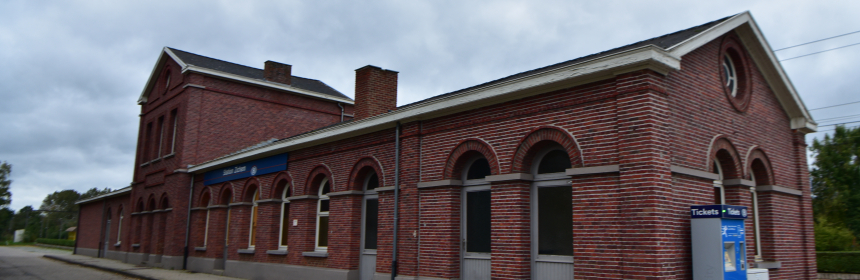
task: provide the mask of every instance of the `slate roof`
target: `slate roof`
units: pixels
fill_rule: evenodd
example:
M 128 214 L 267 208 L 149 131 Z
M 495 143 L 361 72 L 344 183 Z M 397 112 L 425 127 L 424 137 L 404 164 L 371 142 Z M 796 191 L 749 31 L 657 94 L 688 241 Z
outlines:
M 693 37 L 739 14 L 729 16 L 700 25 L 672 33 L 656 37 L 619 47 L 605 51 L 581 57 L 547 66 L 523 72 L 463 89 L 447 93 L 442 94 L 398 107 L 398 110 L 454 95 L 464 92 L 494 84 L 517 79 L 526 76 L 588 61 L 594 59 L 649 45 L 653 45 L 664 49 L 668 49 Z M 352 120 L 349 120 L 318 128 L 302 133 L 285 138 L 275 140 L 273 139 L 261 144 L 251 146 L 206 162 L 211 162 L 237 154 L 266 147 L 314 133 L 318 131 L 341 125 L 349 125 Z
M 649 45 L 654 45 L 663 49 L 667 49 L 692 37 L 736 15 L 732 15 L 697 26 L 683 30 L 645 40 L 597 53 L 539 68 L 523 72 L 495 80 L 452 92 L 439 95 L 398 107 L 398 109 L 408 107 L 452 95 L 493 84 L 507 81 L 554 69 L 576 64 L 593 59 Z
M 212 58 L 180 50 L 168 47 L 174 54 L 186 64 L 192 65 L 241 76 L 254 79 L 264 80 L 264 74 L 262 69 L 255 68 Z M 321 81 L 302 77 L 292 76 L 291 82 L 290 86 L 340 98 L 345 98 L 350 100 L 352 99 Z

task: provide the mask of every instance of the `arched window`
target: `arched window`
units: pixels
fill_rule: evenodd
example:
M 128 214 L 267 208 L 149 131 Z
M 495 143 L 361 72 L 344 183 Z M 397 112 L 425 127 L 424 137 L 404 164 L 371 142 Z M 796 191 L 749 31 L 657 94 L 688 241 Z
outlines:
M 471 274 L 475 271 L 490 271 L 491 245 L 491 188 L 485 177 L 491 174 L 491 169 L 488 161 L 482 154 L 478 153 L 468 160 L 464 166 L 462 173 L 463 187 L 461 191 L 461 239 L 465 241 L 461 249 L 462 262 L 461 279 L 482 278 L 482 276 Z
M 761 240 L 759 202 L 758 203 L 757 186 L 771 185 L 768 169 L 761 159 L 754 159 L 751 165 L 750 178 L 754 186 L 750 188 L 752 201 L 753 223 L 755 250 L 754 258 L 755 262 L 763 262 L 762 240 Z
M 317 223 L 316 242 L 315 251 L 327 252 L 327 245 L 329 230 L 329 215 L 330 201 L 327 194 L 330 192 L 330 183 L 328 178 L 324 178 L 320 184 L 318 193 L 319 197 L 317 211 Z
M 465 176 L 464 181 L 467 180 L 484 179 L 486 176 L 491 175 L 491 169 L 488 161 L 485 157 L 482 156 L 471 159 L 463 173 Z
M 365 204 L 364 227 L 364 249 L 371 250 L 377 249 L 378 221 L 378 195 L 374 188 L 379 187 L 379 180 L 378 175 L 374 172 L 367 174 L 363 186 Z
M 287 199 L 292 195 L 291 188 L 286 180 L 281 180 L 278 184 L 278 188 L 283 188 L 283 191 L 281 193 L 281 201 L 282 199 L 281 210 L 280 229 L 279 236 L 279 250 L 287 250 L 288 246 L 289 220 L 290 206 L 290 201 Z
M 121 238 L 123 219 L 123 210 L 121 206 L 118 215 L 118 223 L 117 240 L 116 244 L 118 245 L 121 244 Z
M 206 207 L 206 214 L 204 227 L 203 246 L 204 247 L 206 247 L 207 242 L 208 238 L 209 222 L 210 214 L 210 210 L 208 207 L 211 203 L 211 197 L 209 192 L 207 190 L 202 196 L 201 200 L 200 207 Z
M 567 269 L 573 270 L 573 237 L 572 188 L 569 177 L 563 172 L 571 167 L 570 156 L 560 144 L 550 144 L 537 153 L 532 163 L 531 171 L 535 179 L 532 185 L 532 233 L 533 279 L 546 278 L 546 274 L 551 274 L 547 267 L 552 265 L 563 266 Z
M 724 174 L 721 164 L 718 159 L 715 158 L 713 161 L 713 167 L 714 173 L 718 175 L 718 178 L 713 182 L 714 188 L 714 204 L 725 204 L 725 191 L 723 186 Z
M 258 201 L 260 198 L 260 194 L 259 189 L 254 189 L 253 195 L 251 199 L 252 205 L 250 221 L 249 243 L 248 248 L 255 248 L 255 241 L 258 217 Z

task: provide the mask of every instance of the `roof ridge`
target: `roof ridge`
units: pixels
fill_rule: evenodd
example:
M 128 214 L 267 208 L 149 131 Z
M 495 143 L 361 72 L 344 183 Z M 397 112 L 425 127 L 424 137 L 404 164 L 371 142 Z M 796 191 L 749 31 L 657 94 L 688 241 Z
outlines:
M 433 96 L 397 107 L 397 109 L 401 109 L 407 107 L 463 92 L 499 82 L 517 78 L 541 71 L 568 64 L 574 64 L 593 58 L 597 58 L 605 55 L 617 53 L 639 46 L 654 45 L 663 49 L 673 46 L 672 45 L 664 47 L 652 43 L 648 44 L 648 42 L 653 42 L 657 43 L 664 39 L 672 37 L 684 32 L 691 31 L 707 26 L 712 26 L 738 15 L 738 14 L 728 16 L 702 24 L 663 35 L 642 40 L 603 51 L 582 56 L 568 60 L 533 69 L 517 73 L 465 88 Z M 697 31 L 694 35 L 688 37 L 692 37 L 708 29 L 706 28 Z

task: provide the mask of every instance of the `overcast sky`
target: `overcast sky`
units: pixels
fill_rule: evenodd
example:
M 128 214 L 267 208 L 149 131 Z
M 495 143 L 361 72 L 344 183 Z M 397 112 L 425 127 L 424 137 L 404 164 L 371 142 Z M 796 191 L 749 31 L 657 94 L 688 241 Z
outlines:
M 39 206 L 46 194 L 63 189 L 122 188 L 131 182 L 140 108 L 136 102 L 163 46 L 167 46 L 261 69 L 266 59 L 291 64 L 293 75 L 321 80 L 349 96 L 353 96 L 354 70 L 368 64 L 399 71 L 399 101 L 400 105 L 525 71 L 658 36 L 749 10 L 774 49 L 860 30 L 860 1 L 462 1 L 136 1 L 27 1 L 1 0 L 0 5 L 0 160 L 13 164 L 12 210 L 28 205 Z M 783 62 L 783 66 L 809 109 L 860 100 L 860 45 Z M 860 42 L 859 33 L 776 53 L 782 59 Z M 860 113 L 860 104 L 812 111 L 814 118 L 821 119 Z

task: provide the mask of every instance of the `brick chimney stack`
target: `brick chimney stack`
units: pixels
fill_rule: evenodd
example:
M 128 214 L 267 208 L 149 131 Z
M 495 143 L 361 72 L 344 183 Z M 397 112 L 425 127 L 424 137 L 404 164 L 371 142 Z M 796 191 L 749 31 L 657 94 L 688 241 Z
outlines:
M 397 96 L 397 78 L 398 72 L 395 71 L 382 69 L 375 66 L 369 65 L 356 70 L 354 119 L 357 120 L 363 119 L 386 113 L 390 110 L 396 110 Z
M 264 79 L 268 81 L 290 85 L 291 83 L 291 65 L 277 62 L 273 61 L 266 61 L 264 68 Z

